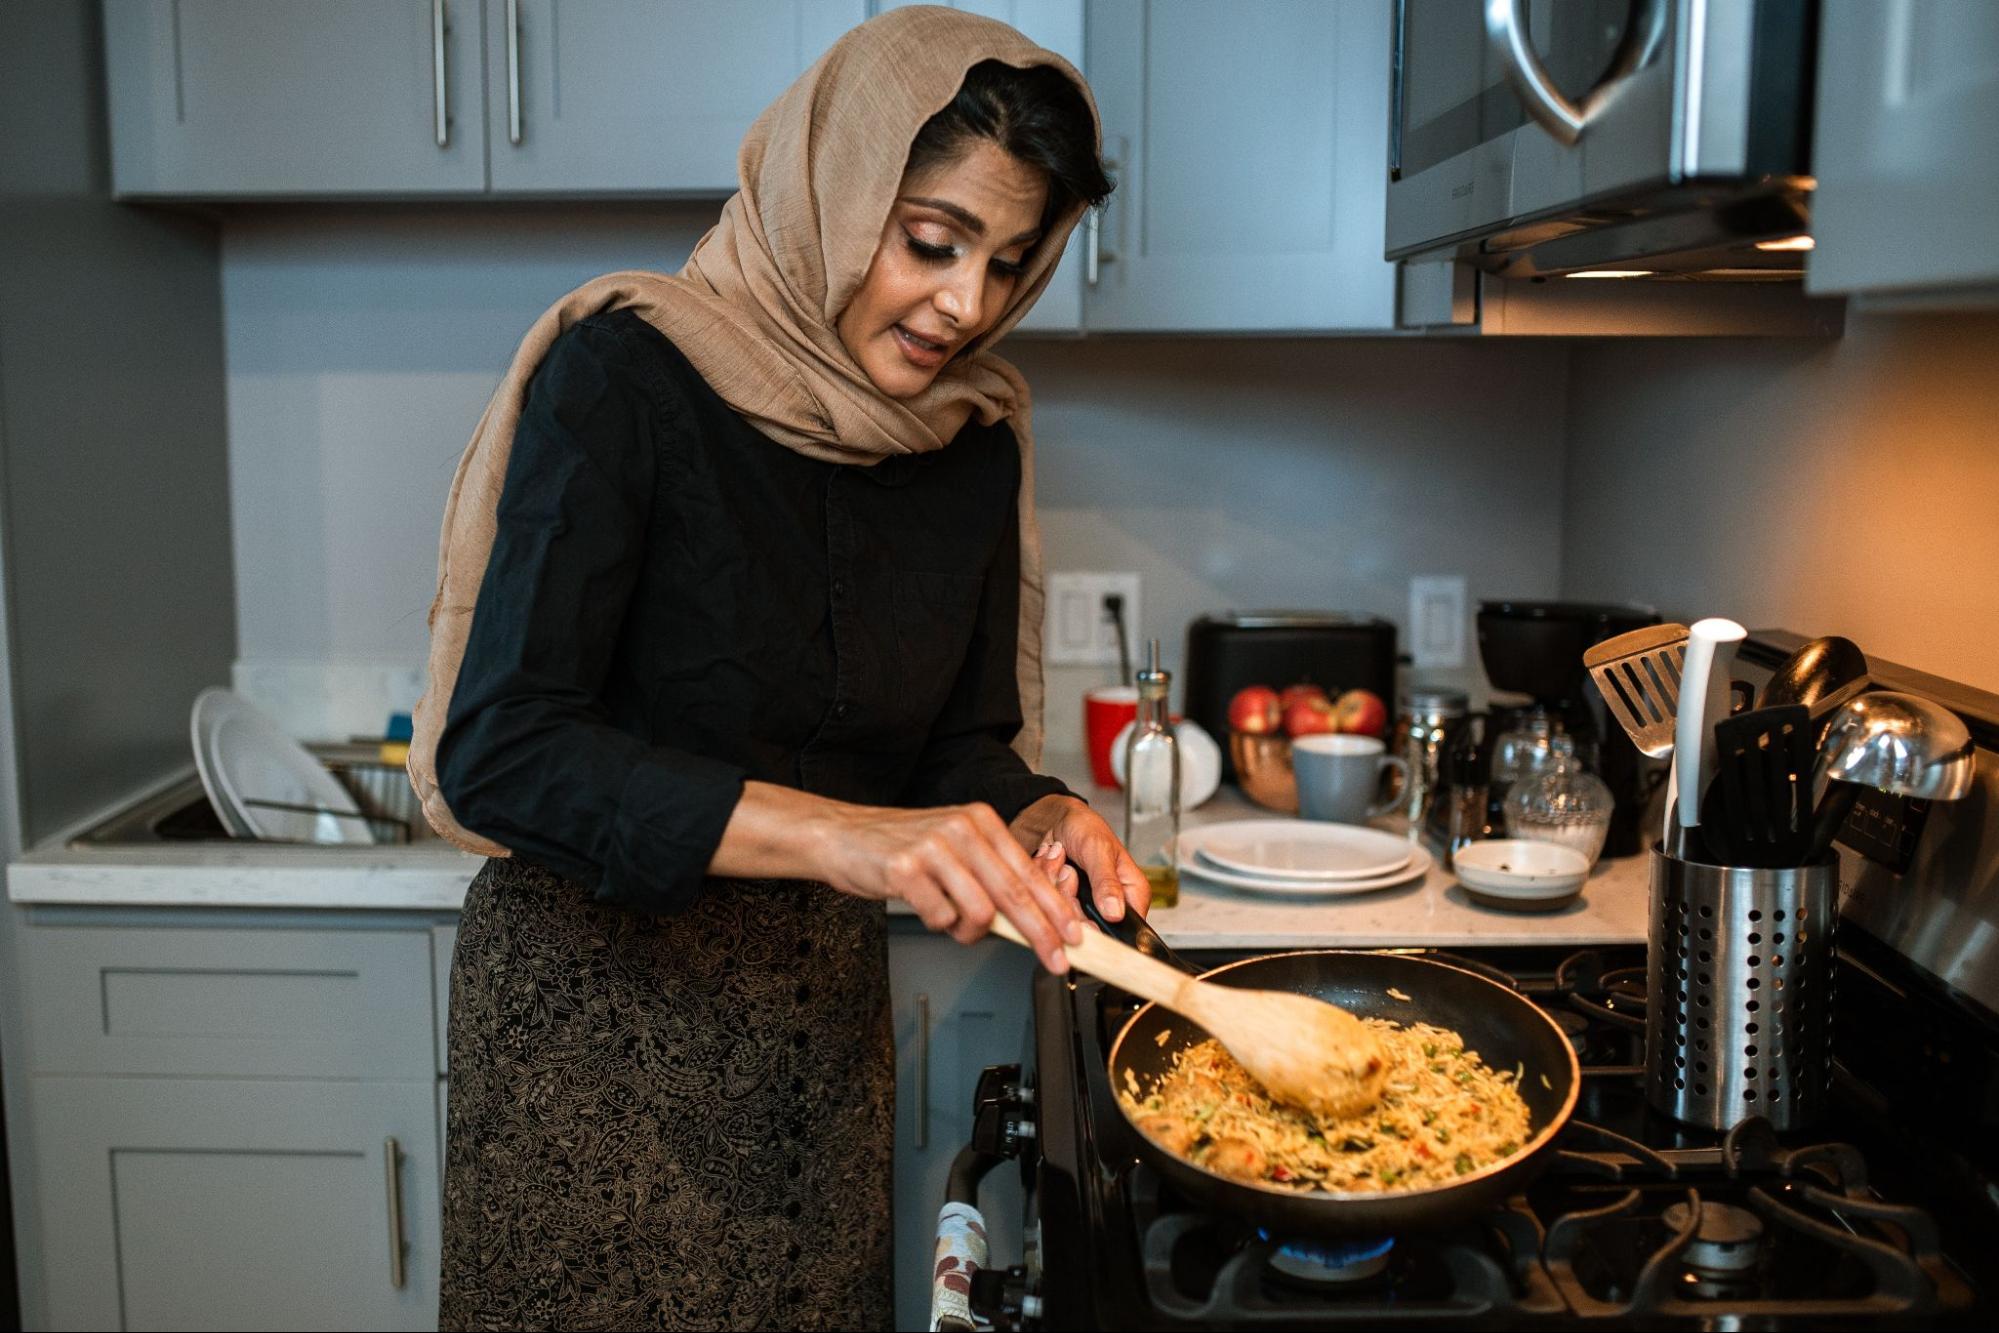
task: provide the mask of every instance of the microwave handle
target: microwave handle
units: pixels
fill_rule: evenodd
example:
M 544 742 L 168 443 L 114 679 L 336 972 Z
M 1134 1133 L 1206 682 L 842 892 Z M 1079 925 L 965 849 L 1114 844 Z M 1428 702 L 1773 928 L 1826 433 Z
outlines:
M 1555 84 L 1528 38 L 1524 11 L 1528 0 L 1485 0 L 1485 24 L 1488 41 L 1529 116 L 1563 145 L 1576 145 L 1593 117 L 1613 99 L 1622 82 L 1653 59 L 1665 35 L 1667 0 L 1633 0 L 1631 17 L 1608 69 L 1598 83 L 1585 93 L 1579 104 L 1569 99 Z

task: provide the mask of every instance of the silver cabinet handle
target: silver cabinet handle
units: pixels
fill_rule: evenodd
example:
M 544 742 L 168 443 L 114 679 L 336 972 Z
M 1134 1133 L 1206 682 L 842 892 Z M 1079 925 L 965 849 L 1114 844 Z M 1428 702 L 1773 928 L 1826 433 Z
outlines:
M 929 1088 L 931 1025 L 930 999 L 927 994 L 918 994 L 915 1003 L 918 1029 L 915 1056 L 915 1090 L 916 1094 L 914 1147 L 920 1150 L 926 1149 L 929 1136 Z
M 431 30 L 433 49 L 434 128 L 436 145 L 441 149 L 449 146 L 448 89 L 448 73 L 446 49 L 447 22 L 445 0 L 432 0 Z
M 1527 0 L 1485 0 L 1485 26 L 1489 43 L 1528 114 L 1550 135 L 1567 146 L 1578 142 L 1591 119 L 1612 100 L 1625 79 L 1651 61 L 1664 38 L 1667 0 L 1638 0 L 1606 72 L 1577 104 L 1559 90 L 1528 38 L 1524 11 Z
M 520 71 L 520 39 L 519 0 L 506 0 L 505 8 L 508 91 L 508 119 L 509 142 L 516 147 L 522 143 L 522 113 Z
M 389 1227 L 390 1277 L 392 1287 L 402 1289 L 406 1282 L 406 1255 L 400 1174 L 402 1158 L 398 1140 L 392 1136 L 385 1139 L 386 1190 Z

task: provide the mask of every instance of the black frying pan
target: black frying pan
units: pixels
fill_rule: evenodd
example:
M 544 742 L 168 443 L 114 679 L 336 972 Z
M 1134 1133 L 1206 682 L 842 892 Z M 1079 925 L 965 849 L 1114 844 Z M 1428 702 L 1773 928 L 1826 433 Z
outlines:
M 1287 1234 L 1387 1235 L 1453 1226 L 1521 1190 L 1546 1165 L 1552 1144 L 1573 1110 L 1581 1082 L 1577 1058 L 1566 1037 L 1551 1020 L 1518 992 L 1475 973 L 1420 956 L 1336 950 L 1310 950 L 1254 958 L 1202 972 L 1174 954 L 1136 912 L 1117 924 L 1099 922 L 1115 936 L 1146 953 L 1217 984 L 1309 994 L 1366 1017 L 1432 1024 L 1452 1029 L 1495 1070 L 1523 1069 L 1519 1090 L 1530 1111 L 1530 1139 L 1515 1155 L 1443 1185 L 1381 1192 L 1308 1192 L 1226 1178 L 1169 1151 L 1131 1125 L 1139 1153 L 1178 1188 L 1200 1201 Z M 1130 1019 L 1111 1046 L 1108 1074 L 1113 1088 L 1126 1088 L 1128 1071 L 1143 1092 L 1171 1066 L 1178 1051 L 1208 1037 L 1206 1031 L 1155 1004 L 1147 1004 Z M 1092 917 L 1097 917 L 1086 883 L 1079 896 Z M 1405 1002 L 1388 994 L 1391 987 L 1412 998 Z

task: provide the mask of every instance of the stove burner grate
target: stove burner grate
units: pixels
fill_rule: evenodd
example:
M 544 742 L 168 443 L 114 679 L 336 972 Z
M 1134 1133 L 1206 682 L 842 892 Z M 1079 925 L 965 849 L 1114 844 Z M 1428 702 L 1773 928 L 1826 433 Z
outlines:
M 1718 1148 L 1654 1151 L 1592 1125 L 1574 1121 L 1551 1175 L 1536 1191 L 1558 1200 L 1542 1255 L 1569 1308 L 1584 1316 L 1705 1316 L 1723 1299 L 1732 1314 L 1761 1316 L 1926 1315 L 1967 1305 L 1971 1294 L 1940 1254 L 1934 1221 L 1920 1209 L 1882 1203 L 1867 1186 L 1864 1162 L 1847 1144 L 1784 1148 L 1766 1121 L 1749 1119 L 1736 1126 Z M 1579 1151 L 1590 1135 L 1605 1141 L 1610 1151 Z

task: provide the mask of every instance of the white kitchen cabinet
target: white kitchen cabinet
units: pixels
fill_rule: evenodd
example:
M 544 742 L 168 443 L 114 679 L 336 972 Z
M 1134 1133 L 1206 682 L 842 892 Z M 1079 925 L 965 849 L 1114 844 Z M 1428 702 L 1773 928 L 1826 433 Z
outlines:
M 268 197 L 477 194 L 486 188 L 480 0 L 108 0 L 103 5 L 114 193 L 121 197 Z
M 1391 0 L 1263 0 L 1225 5 L 1196 0 L 1090 0 L 1086 38 L 1089 78 L 1097 95 L 1119 184 L 1101 223 L 1096 280 L 1085 287 L 1085 324 L 1090 331 L 1385 331 L 1395 326 L 1395 273 L 1383 255 Z
M 840 35 L 869 16 L 867 0 L 486 0 L 487 120 L 492 189 L 503 194 L 636 192 L 723 196 L 736 190 L 738 146 L 757 115 Z
M 1957 297 L 1999 303 L 1999 150 L 1999 6 L 1985 0 L 1827 0 L 1821 11 L 1813 170 L 1818 182 L 1811 209 L 1816 247 L 1808 261 L 1807 288 L 1816 293 L 1866 294 L 1947 301 Z
M 896 1328 L 927 1327 L 935 1225 L 954 1155 L 970 1142 L 974 1093 L 980 1072 L 989 1065 L 1019 1063 L 1024 1055 L 1031 1021 L 1031 982 L 1036 962 L 1028 951 L 993 938 L 969 948 L 925 930 L 912 918 L 891 919 L 890 963 L 898 1062 L 894 1197 Z M 1020 1255 L 1021 1200 L 1018 1171 L 1005 1164 L 988 1175 L 981 1198 L 995 1255 Z
M 439 1180 L 435 1082 L 337 1082 L 314 1080 L 35 1078 L 29 1090 L 44 1249 L 53 1257 L 46 1278 L 53 1327 L 146 1329 L 434 1329 L 437 1317 Z

